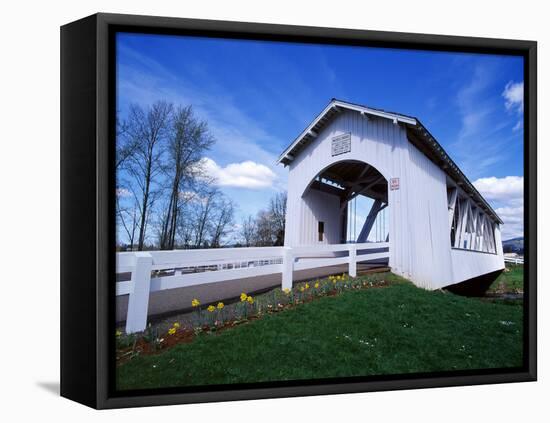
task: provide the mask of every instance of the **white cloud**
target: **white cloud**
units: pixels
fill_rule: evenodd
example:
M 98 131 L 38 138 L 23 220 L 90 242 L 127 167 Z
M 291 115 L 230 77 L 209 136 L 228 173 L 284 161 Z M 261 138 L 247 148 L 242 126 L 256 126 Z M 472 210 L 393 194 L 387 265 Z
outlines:
M 272 187 L 277 176 L 269 167 L 249 160 L 238 163 L 231 163 L 224 167 L 219 166 L 215 161 L 206 157 L 203 161 L 203 165 L 207 176 L 214 178 L 216 184 L 220 186 L 245 188 L 254 189 L 258 189 Z
M 504 223 L 501 228 L 502 232 L 502 239 L 505 240 L 517 237 L 523 236 L 524 231 L 523 212 L 523 177 L 517 176 L 508 176 L 501 178 L 494 177 L 480 178 L 472 183 L 485 198 L 491 202 L 494 202 L 500 205 L 495 211 L 500 217 Z
M 523 214 L 523 206 L 518 207 L 504 207 L 498 208 L 494 211 L 500 216 L 504 223 L 502 226 L 502 239 L 505 240 L 523 236 L 524 235 Z
M 504 90 L 502 94 L 505 100 L 505 106 L 507 110 L 516 110 L 518 114 L 523 113 L 524 108 L 524 104 L 523 100 L 524 96 L 524 81 L 518 82 L 509 81 L 506 85 Z
M 488 200 L 493 200 L 507 202 L 520 198 L 523 198 L 523 177 L 517 176 L 507 176 L 502 178 L 492 177 L 480 178 L 473 182 L 474 185 L 479 192 Z
M 523 206 L 518 207 L 500 207 L 495 210 L 500 217 L 508 223 L 515 224 L 519 223 L 523 223 Z

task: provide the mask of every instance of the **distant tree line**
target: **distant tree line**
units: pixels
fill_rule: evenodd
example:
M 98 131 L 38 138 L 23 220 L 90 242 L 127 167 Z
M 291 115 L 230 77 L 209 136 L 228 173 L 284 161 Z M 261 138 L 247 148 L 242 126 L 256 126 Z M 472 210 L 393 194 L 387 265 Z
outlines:
M 258 247 L 267 246 L 284 246 L 285 218 L 287 198 L 287 193 L 277 193 L 271 199 L 267 209 L 259 211 L 256 216 L 249 216 L 242 221 L 240 232 L 240 245 L 247 247 L 258 246 Z
M 116 157 L 115 162 L 117 178 L 116 207 L 118 247 L 122 249 L 137 250 L 188 248 L 219 248 L 229 244 L 249 246 L 282 245 L 284 237 L 284 211 L 286 207 L 286 194 L 278 194 L 273 197 L 267 209 L 262 211 L 255 217 L 249 217 L 239 228 L 235 224 L 235 203 L 221 192 L 205 169 L 204 162 L 205 155 L 215 142 L 206 122 L 196 117 L 191 106 L 182 107 L 160 100 L 147 108 L 132 104 L 126 117 L 117 119 Z

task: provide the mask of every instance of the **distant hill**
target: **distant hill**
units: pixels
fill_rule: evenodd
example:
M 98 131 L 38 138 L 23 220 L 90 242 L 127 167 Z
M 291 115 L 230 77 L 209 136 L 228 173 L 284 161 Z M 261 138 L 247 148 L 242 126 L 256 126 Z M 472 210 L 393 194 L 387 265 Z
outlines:
M 516 238 L 511 239 L 504 241 L 503 242 L 503 249 L 504 253 L 509 253 L 511 252 L 519 254 L 523 254 L 524 250 L 524 238 L 522 237 L 518 237 Z

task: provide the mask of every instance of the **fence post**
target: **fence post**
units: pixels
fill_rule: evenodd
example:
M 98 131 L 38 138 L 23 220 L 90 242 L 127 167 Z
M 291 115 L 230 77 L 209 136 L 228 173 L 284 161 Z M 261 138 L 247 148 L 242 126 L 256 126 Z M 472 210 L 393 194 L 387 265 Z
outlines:
M 356 258 L 357 248 L 356 244 L 351 244 L 349 248 L 349 268 L 348 273 L 350 277 L 356 277 L 357 275 L 357 265 Z
M 135 255 L 135 268 L 132 274 L 133 286 L 133 290 L 129 295 L 126 325 L 126 333 L 132 333 L 142 331 L 146 328 L 147 323 L 148 305 L 149 299 L 152 264 L 152 255 L 146 252 L 137 252 Z
M 289 247 L 283 247 L 283 261 L 282 284 L 282 289 L 292 289 L 293 279 L 293 270 L 294 258 L 292 254 L 292 249 Z

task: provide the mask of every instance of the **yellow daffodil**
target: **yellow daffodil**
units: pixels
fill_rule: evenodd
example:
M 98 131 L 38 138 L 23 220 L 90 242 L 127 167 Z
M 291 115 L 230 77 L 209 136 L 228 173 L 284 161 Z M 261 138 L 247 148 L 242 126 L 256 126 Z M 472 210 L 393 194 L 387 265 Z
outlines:
M 316 282 L 314 286 L 316 289 L 319 288 L 319 282 Z
M 305 286 L 306 291 L 308 288 L 309 290 L 309 286 L 310 287 L 308 283 L 306 283 Z
M 192 305 L 192 307 L 198 307 L 200 305 L 200 301 L 197 299 L 193 299 L 191 303 Z
M 247 295 L 246 293 L 242 293 L 240 296 L 240 301 L 242 302 L 247 301 L 248 296 Z
M 169 329 L 168 332 L 169 335 L 173 335 L 175 334 L 177 329 L 174 327 L 173 327 Z
M 248 296 L 246 299 L 246 300 L 249 304 L 253 304 L 254 300 L 251 296 Z
M 177 322 L 176 321 L 173 325 L 174 328 L 179 328 L 180 326 L 181 325 Z
M 305 290 L 306 289 L 302 286 L 301 288 L 300 286 L 300 292 L 304 292 Z
M 291 291 L 289 288 L 285 288 L 284 287 L 283 292 L 288 295 Z
M 122 332 L 118 330 L 116 332 L 116 337 L 120 337 L 122 334 Z
M 224 304 L 223 302 L 219 302 L 217 305 L 217 308 L 221 310 L 222 309 L 224 308 Z
M 212 305 L 211 305 L 206 309 L 210 312 L 214 312 L 216 308 Z

